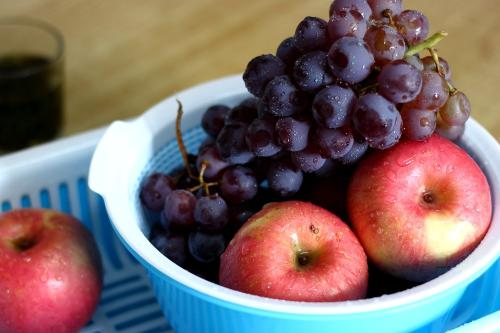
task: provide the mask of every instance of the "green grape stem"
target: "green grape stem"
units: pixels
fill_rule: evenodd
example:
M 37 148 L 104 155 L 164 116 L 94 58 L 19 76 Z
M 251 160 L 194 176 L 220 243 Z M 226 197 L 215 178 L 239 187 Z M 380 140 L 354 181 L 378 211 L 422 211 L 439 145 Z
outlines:
M 408 49 L 405 54 L 405 57 L 410 57 L 419 53 L 425 50 L 426 49 L 431 49 L 435 46 L 449 34 L 445 31 L 441 31 L 434 34 L 425 40 L 418 44 L 414 45 L 409 48 Z

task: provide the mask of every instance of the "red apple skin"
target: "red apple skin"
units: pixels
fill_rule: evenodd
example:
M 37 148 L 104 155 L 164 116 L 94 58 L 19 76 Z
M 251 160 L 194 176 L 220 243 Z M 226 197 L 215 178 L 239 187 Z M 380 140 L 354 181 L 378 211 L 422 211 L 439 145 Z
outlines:
M 285 300 L 321 302 L 351 300 L 364 298 L 367 290 L 368 276 L 367 258 L 358 240 L 346 224 L 333 214 L 326 210 L 310 203 L 298 201 L 287 201 L 268 204 L 246 222 L 233 238 L 221 258 L 219 282 L 223 286 L 243 292 L 266 297 Z M 299 265 L 297 255 L 308 251 L 310 261 L 305 265 Z
M 442 274 L 463 260 L 479 243 L 486 233 L 491 220 L 492 208 L 490 189 L 486 177 L 473 159 L 461 148 L 450 141 L 437 135 L 434 135 L 425 142 L 405 141 L 387 150 L 373 152 L 360 162 L 351 180 L 348 191 L 348 213 L 354 229 L 370 260 L 387 273 L 415 282 L 425 282 Z
M 84 226 L 71 216 L 51 210 L 39 209 L 19 209 L 0 215 L 0 333 L 46 333 L 50 332 L 65 333 L 76 332 L 89 321 L 99 301 L 102 285 L 102 267 L 100 255 L 93 236 Z

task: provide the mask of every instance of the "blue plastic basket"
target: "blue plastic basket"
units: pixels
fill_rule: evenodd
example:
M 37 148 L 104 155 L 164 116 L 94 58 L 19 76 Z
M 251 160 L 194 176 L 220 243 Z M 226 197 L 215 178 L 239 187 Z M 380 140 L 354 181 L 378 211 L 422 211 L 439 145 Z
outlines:
M 0 158 L 0 211 L 7 211 L 14 208 L 27 207 L 53 208 L 75 216 L 93 232 L 100 249 L 104 266 L 104 284 L 99 305 L 91 321 L 82 329 L 80 333 L 169 333 L 173 332 L 158 304 L 149 282 L 146 272 L 121 244 L 114 234 L 102 199 L 88 188 L 87 183 L 88 168 L 93 149 L 103 131 L 98 130 Z

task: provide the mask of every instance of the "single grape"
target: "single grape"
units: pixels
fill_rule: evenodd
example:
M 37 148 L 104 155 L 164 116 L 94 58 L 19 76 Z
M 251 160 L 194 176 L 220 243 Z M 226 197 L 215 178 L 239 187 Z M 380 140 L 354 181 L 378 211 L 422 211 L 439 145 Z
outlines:
M 232 204 L 239 204 L 251 200 L 257 195 L 258 189 L 258 182 L 255 173 L 250 169 L 241 165 L 237 165 L 229 168 L 223 173 L 219 181 L 219 185 L 221 194 L 226 200 Z
M 403 8 L 402 0 L 367 0 L 373 12 L 372 17 L 373 19 L 378 20 L 385 22 L 388 21 L 384 14 L 387 10 L 392 17 L 398 16 L 402 12 Z
M 363 138 L 359 138 L 355 136 L 354 139 L 353 144 L 350 150 L 344 155 L 336 160 L 345 165 L 352 165 L 359 161 L 364 155 L 367 151 L 369 146 L 368 147 L 368 142 L 364 139 Z
M 314 176 L 319 179 L 325 179 L 336 173 L 341 165 L 336 158 L 335 160 L 332 159 L 326 159 L 326 160 L 323 166 L 318 170 L 313 173 Z
M 295 62 L 303 53 L 296 47 L 295 38 L 293 37 L 288 37 L 281 42 L 278 47 L 276 52 L 276 56 L 282 60 L 285 64 L 289 72 L 293 69 Z
M 445 124 L 456 126 L 465 124 L 469 117 L 471 112 L 471 106 L 469 101 L 466 95 L 462 92 L 458 92 L 451 95 L 445 105 L 439 110 L 439 114 L 441 117 L 443 122 L 447 123 Z
M 218 179 L 222 171 L 230 165 L 223 159 L 215 145 L 211 145 L 206 147 L 200 151 L 197 157 L 196 164 L 198 172 L 201 172 L 202 163 L 205 163 L 206 168 L 203 174 L 203 178 L 208 181 L 214 181 Z
M 239 107 L 255 110 L 253 109 L 255 109 L 259 108 L 258 107 L 259 98 L 253 97 L 248 97 L 244 99 L 236 106 Z
M 269 158 L 261 157 L 259 157 L 253 160 L 249 163 L 245 164 L 245 166 L 253 171 L 257 180 L 257 184 L 261 184 L 263 182 L 267 179 L 267 172 L 272 161 L 281 157 L 282 153 L 283 155 L 285 153 L 281 152 Z
M 275 130 L 276 118 L 271 116 L 265 116 L 261 118 L 254 119 L 248 128 L 246 136 L 246 141 L 249 148 L 256 156 L 263 157 L 267 157 L 275 155 L 281 151 L 281 148 L 276 139 Z
M 296 62 L 293 71 L 293 78 L 295 83 L 302 91 L 309 92 L 313 92 L 327 85 L 332 83 L 334 79 L 327 61 L 327 54 L 322 51 L 313 51 L 302 55 Z
M 326 49 L 329 43 L 327 28 L 327 22 L 320 18 L 316 17 L 307 16 L 299 23 L 295 31 L 295 45 L 297 49 L 304 53 L 316 50 L 322 50 Z
M 446 82 L 438 73 L 434 71 L 424 70 L 422 73 L 422 88 L 419 94 L 412 103 L 415 108 L 425 110 L 435 110 L 441 108 L 445 104 L 448 99 L 449 95 L 449 89 Z
M 444 137 L 450 140 L 455 141 L 459 139 L 463 134 L 465 130 L 465 124 L 459 125 L 450 125 L 444 122 L 438 113 L 437 119 L 436 132 L 443 137 Z
M 430 137 L 434 133 L 436 126 L 436 112 L 434 111 L 414 109 L 411 104 L 407 104 L 403 106 L 401 111 L 401 115 L 403 123 L 403 132 L 404 136 L 411 140 L 423 141 Z
M 395 19 L 395 23 L 399 31 L 402 35 L 405 40 L 411 45 L 415 45 L 424 40 L 427 36 L 429 32 L 429 22 L 426 16 L 422 13 L 418 11 L 414 10 L 405 10 L 398 15 Z
M 207 136 L 202 142 L 198 148 L 198 154 L 204 149 L 207 147 L 215 145 L 215 137 Z
M 292 152 L 290 155 L 291 161 L 299 168 L 304 172 L 309 173 L 319 170 L 324 164 L 326 160 L 321 155 L 318 148 L 315 145 L 309 144 L 306 148 L 300 151 Z
M 275 131 L 278 142 L 283 149 L 289 151 L 299 151 L 303 149 L 307 146 L 308 142 L 308 138 L 310 127 L 310 121 L 307 119 L 302 119 L 290 117 L 283 117 L 276 122 Z
M 217 233 L 209 233 L 199 230 L 201 231 L 195 231 L 190 233 L 188 237 L 188 248 L 190 252 L 194 259 L 202 263 L 212 263 L 218 260 L 220 256 L 224 251 L 226 246 L 225 238 L 223 234 Z
M 271 80 L 266 87 L 260 106 L 262 109 L 261 113 L 282 117 L 287 116 L 304 111 L 307 106 L 307 97 L 305 93 L 296 88 L 288 76 L 282 75 L 284 76 L 278 76 Z
M 406 44 L 403 37 L 394 27 L 386 25 L 381 25 L 379 26 L 373 26 L 369 28 L 365 35 L 364 39 L 369 49 L 373 54 L 376 64 L 381 65 L 381 66 L 393 60 L 403 59 L 406 51 Z
M 188 189 L 198 185 L 199 182 L 195 179 L 190 176 L 184 166 L 181 166 L 178 171 L 173 171 L 175 172 L 170 174 L 173 176 L 176 181 L 176 189 Z M 192 166 L 191 165 L 191 170 L 196 170 L 196 165 Z
M 185 266 L 188 260 L 189 256 L 189 251 L 188 251 L 186 235 L 182 233 L 173 231 L 164 232 L 162 233 L 156 233 L 155 235 L 151 235 L 150 241 L 155 248 L 159 250 L 162 254 L 175 263 L 183 268 Z
M 213 194 L 211 195 L 203 196 L 197 200 L 194 211 L 194 217 L 196 224 L 200 230 L 209 231 L 215 231 L 222 230 L 228 222 L 228 207 L 225 200 L 217 194 Z
M 325 158 L 330 159 L 335 159 L 339 158 L 343 156 L 352 148 L 354 139 L 351 130 L 347 128 L 338 128 L 332 129 L 319 126 L 315 132 L 316 143 L 319 149 L 320 154 Z
M 401 138 L 403 129 L 402 124 L 402 119 L 400 115 L 396 119 L 393 128 L 389 132 L 389 133 L 383 136 L 376 137 L 367 139 L 368 145 L 373 148 L 381 150 L 387 149 L 397 144 Z
M 354 10 L 341 9 L 337 11 L 333 12 L 328 23 L 328 30 L 329 36 L 332 42 L 333 42 L 342 37 L 347 36 L 353 36 L 362 39 L 367 31 L 368 23 L 358 11 Z
M 157 236 L 165 234 L 167 231 L 168 230 L 164 228 L 162 223 L 157 221 L 156 221 L 152 223 L 149 234 L 148 233 L 148 238 L 150 241 Z
M 164 217 L 166 221 L 170 226 L 184 228 L 182 229 L 187 229 L 191 228 L 194 224 L 194 209 L 197 201 L 195 196 L 190 192 L 186 190 L 178 190 L 173 191 L 166 197 L 163 212 Z
M 229 110 L 226 115 L 225 120 L 225 125 L 232 124 L 236 124 L 240 123 L 242 124 L 249 125 L 257 116 L 257 112 L 258 98 L 249 98 L 244 100 L 238 105 Z
M 338 128 L 347 125 L 350 119 L 351 112 L 356 102 L 356 96 L 352 89 L 346 87 L 342 87 L 338 85 L 334 85 L 325 88 L 318 92 L 314 98 L 312 106 L 312 113 L 316 122 L 321 125 L 328 128 Z
M 451 78 L 451 69 L 447 61 L 440 57 L 438 59 L 440 68 L 446 80 L 450 80 Z M 432 56 L 427 56 L 422 59 L 423 66 L 425 70 L 436 71 L 437 73 L 436 64 Z
M 423 63 L 418 54 L 409 57 L 405 57 L 405 61 L 407 62 L 416 68 L 417 70 L 422 71 L 424 70 L 424 66 Z
M 142 186 L 140 193 L 140 197 L 141 201 L 144 206 L 152 211 L 158 212 L 162 210 L 164 205 L 165 199 L 176 187 L 174 180 L 169 176 L 161 173 L 155 172 L 146 178 L 146 180 Z
M 334 75 L 345 82 L 352 84 L 359 83 L 368 77 L 374 63 L 374 58 L 372 54 L 368 49 L 366 43 L 361 39 L 355 37 L 347 36 L 339 39 L 333 43 L 328 53 L 328 62 Z
M 248 64 L 243 74 L 243 78 L 245 85 L 249 92 L 255 96 L 260 97 L 263 95 L 266 86 L 274 77 L 285 74 L 286 66 L 278 57 L 270 54 L 254 57 Z
M 242 204 L 236 205 L 231 205 L 229 208 L 229 221 L 224 231 L 224 233 L 227 239 L 232 239 L 234 235 L 248 219 L 260 210 L 261 206 L 256 204 L 252 202 L 247 202 Z
M 357 132 L 363 136 L 366 140 L 372 139 L 383 138 L 390 134 L 397 122 L 401 119 L 400 114 L 395 105 L 382 96 L 376 93 L 370 93 L 360 97 L 353 113 L 353 124 Z
M 230 109 L 230 108 L 224 105 L 213 105 L 206 110 L 202 117 L 201 122 L 201 126 L 208 135 L 215 138 L 218 134 L 224 125 L 224 120 L 226 116 Z
M 410 64 L 403 60 L 395 60 L 385 65 L 382 69 L 377 79 L 379 86 L 379 93 L 385 97 L 390 101 L 397 104 L 400 103 L 407 103 L 414 100 L 420 92 L 422 88 L 422 75 L 420 71 Z
M 361 14 L 364 19 L 367 20 L 372 16 L 372 10 L 366 0 L 334 0 L 331 4 L 329 12 L 330 18 L 335 11 L 345 10 L 350 11 L 356 11 Z
M 267 177 L 270 189 L 281 197 L 288 197 L 294 194 L 300 190 L 303 180 L 303 175 L 302 171 L 293 164 L 290 160 L 286 159 L 282 159 L 273 162 L 269 168 Z
M 244 164 L 252 160 L 254 156 L 247 146 L 246 141 L 247 125 L 241 124 L 230 124 L 223 127 L 216 140 L 216 146 L 222 158 L 231 164 Z

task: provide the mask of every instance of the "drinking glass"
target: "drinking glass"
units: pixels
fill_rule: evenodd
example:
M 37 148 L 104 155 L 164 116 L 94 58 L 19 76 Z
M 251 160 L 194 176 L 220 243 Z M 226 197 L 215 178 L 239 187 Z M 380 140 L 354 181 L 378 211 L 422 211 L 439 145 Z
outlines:
M 63 119 L 64 43 L 62 34 L 53 26 L 45 22 L 28 18 L 0 18 L 0 151 L 7 152 L 16 150 L 52 139 L 58 135 L 62 127 Z

